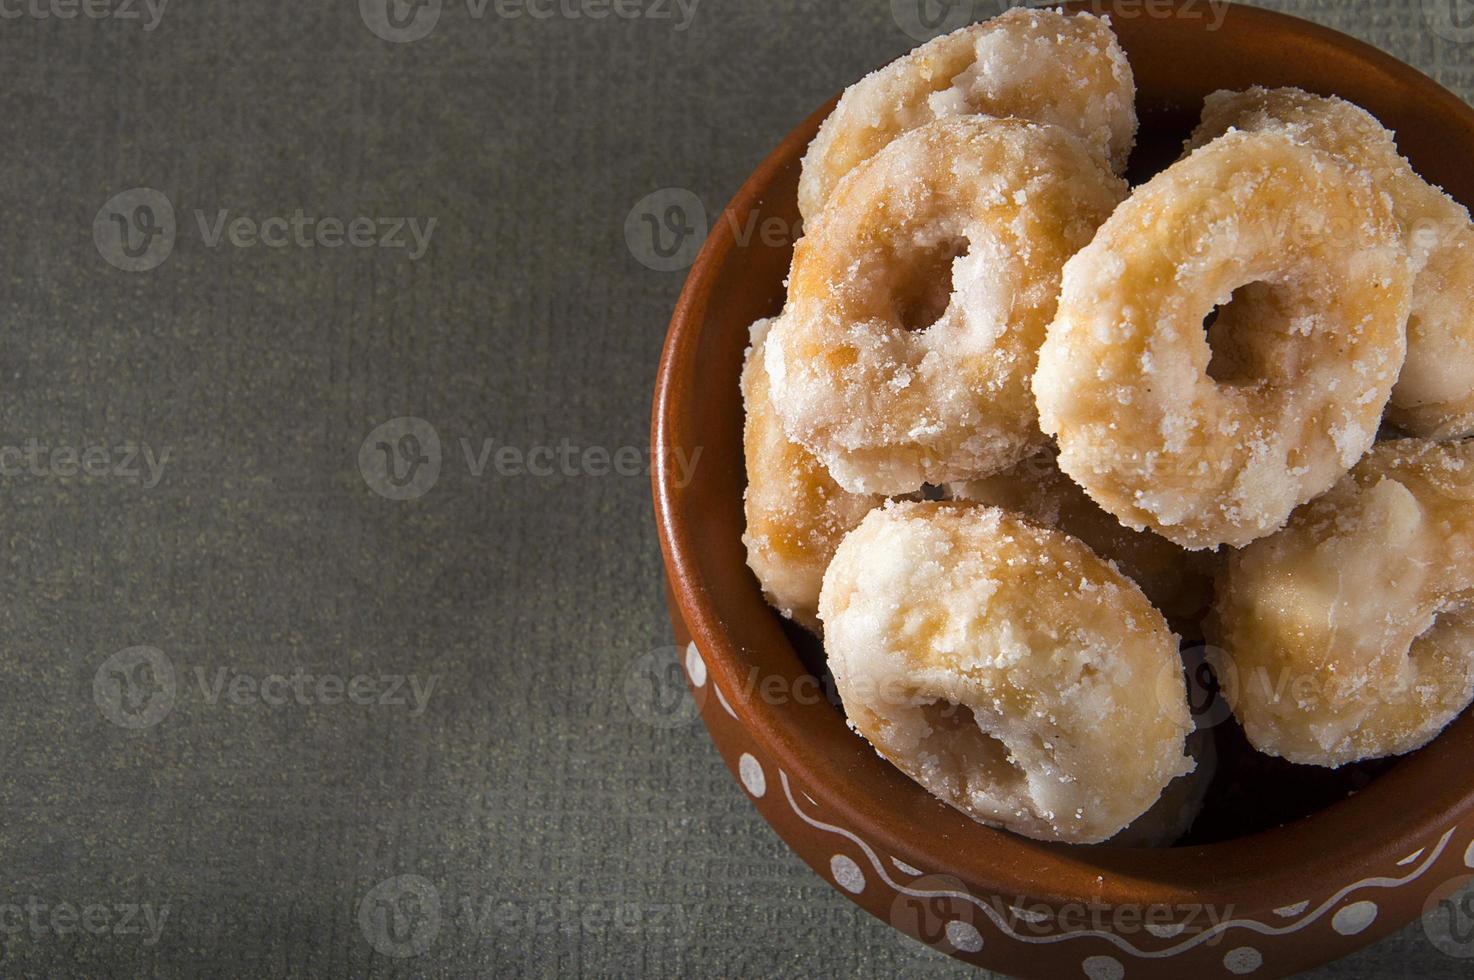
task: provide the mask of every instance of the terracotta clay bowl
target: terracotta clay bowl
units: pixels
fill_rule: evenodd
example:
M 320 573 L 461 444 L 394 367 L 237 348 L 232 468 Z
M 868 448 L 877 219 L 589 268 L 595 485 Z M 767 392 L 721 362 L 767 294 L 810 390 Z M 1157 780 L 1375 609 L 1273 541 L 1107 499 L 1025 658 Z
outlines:
M 654 495 L 674 622 L 694 694 L 719 752 L 765 819 L 813 869 L 863 908 L 926 943 L 973 964 L 1023 977 L 1278 976 L 1328 961 L 1405 926 L 1474 868 L 1474 717 L 1467 713 L 1428 748 L 1400 760 L 1330 772 L 1282 764 L 1250 753 L 1230 721 L 1215 728 L 1221 765 L 1208 808 L 1184 846 L 1156 850 L 1043 844 L 977 825 L 911 783 L 850 731 L 826 692 L 818 646 L 769 609 L 744 561 L 742 496 L 745 483 L 739 374 L 750 322 L 781 309 L 792 237 L 743 233 L 751 228 L 796 228 L 799 160 L 832 103 L 799 125 L 752 175 L 717 221 L 693 267 L 670 326 L 653 401 Z M 1216 22 L 1201 0 L 1170 9 L 1128 1 L 1072 5 L 1109 13 L 1135 69 L 1143 131 L 1132 171 L 1136 180 L 1174 158 L 1209 91 L 1260 84 L 1297 86 L 1362 104 L 1397 132 L 1401 148 L 1423 174 L 1469 205 L 1474 202 L 1474 111 L 1430 79 L 1363 43 L 1298 19 L 1235 4 Z M 700 463 L 689 482 L 675 463 L 700 449 Z

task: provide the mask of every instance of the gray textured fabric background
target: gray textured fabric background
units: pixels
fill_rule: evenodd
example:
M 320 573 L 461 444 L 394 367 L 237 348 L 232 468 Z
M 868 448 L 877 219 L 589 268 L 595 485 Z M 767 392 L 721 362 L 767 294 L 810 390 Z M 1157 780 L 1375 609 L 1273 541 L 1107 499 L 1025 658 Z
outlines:
M 785 132 L 841 86 L 912 45 L 885 3 L 703 0 L 691 17 L 592 20 L 470 14 L 463 0 L 449 0 L 429 37 L 398 44 L 377 37 L 355 3 L 172 3 L 158 17 L 140 1 L 0 0 L 0 542 L 0 813 L 0 974 L 455 976 L 586 974 L 628 976 L 915 975 L 957 971 L 952 963 L 865 916 L 802 866 L 755 815 L 700 729 L 644 690 L 669 641 L 643 457 L 649 394 L 680 272 L 653 272 L 625 245 L 625 221 L 636 201 L 659 188 L 687 188 L 714 213 Z M 1431 30 L 1424 9 L 1469 14 L 1467 2 L 1291 2 L 1271 4 L 1350 31 L 1474 96 L 1474 49 Z M 1469 963 L 1439 953 L 1417 925 L 1321 975 L 1467 977 Z M 334 231 L 307 218 L 436 219 L 427 249 L 297 243 L 297 211 L 305 241 Z M 411 500 L 380 479 L 381 441 L 407 460 L 434 455 L 426 427 L 389 429 L 362 446 L 375 426 L 407 415 L 425 420 L 441 441 L 440 470 L 402 471 Z M 598 475 L 598 454 L 544 476 L 513 472 L 518 454 L 567 442 L 616 454 L 627 474 Z M 377 909 L 409 896 L 426 914 L 387 931 Z M 115 215 L 122 215 L 142 256 L 121 254 Z M 162 472 L 131 464 L 130 445 L 148 448 Z M 247 246 L 254 227 L 285 247 Z

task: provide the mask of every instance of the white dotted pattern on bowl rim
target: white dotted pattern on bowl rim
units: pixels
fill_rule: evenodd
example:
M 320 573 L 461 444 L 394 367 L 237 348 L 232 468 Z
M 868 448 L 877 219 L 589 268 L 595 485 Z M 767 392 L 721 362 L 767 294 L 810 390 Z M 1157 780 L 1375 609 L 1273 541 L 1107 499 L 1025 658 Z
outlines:
M 1351 937 L 1368 929 L 1379 915 L 1379 906 L 1368 898 L 1341 905 L 1348 896 L 1365 889 L 1400 888 L 1422 877 L 1441 858 L 1457 828 L 1448 829 L 1430 851 L 1423 847 L 1398 861 L 1398 866 L 1418 865 L 1402 878 L 1372 877 L 1348 885 L 1311 909 L 1311 902 L 1304 901 L 1274 910 L 1278 918 L 1294 920 L 1282 925 L 1270 925 L 1251 919 L 1226 919 L 1174 945 L 1160 950 L 1142 950 L 1117 933 L 1095 930 L 1076 930 L 1040 936 L 1020 933 L 989 903 L 967 892 L 941 889 L 914 889 L 892 878 L 875 849 L 852 832 L 817 819 L 800 808 L 786 772 L 780 768 L 777 773 L 788 805 L 801 821 L 818 831 L 838 836 L 857 846 L 880 881 L 897 893 L 919 898 L 947 898 L 975 905 L 999 930 L 1013 940 L 1030 944 L 1048 944 L 1090 937 L 1112 943 L 1125 955 L 1142 959 L 1160 959 L 1174 957 L 1231 930 L 1240 929 L 1272 937 L 1303 931 L 1334 909 L 1330 925 L 1339 935 Z M 852 856 L 836 853 L 829 862 L 833 884 L 852 895 L 860 895 L 869 884 L 865 871 Z M 1251 945 L 1239 945 L 1228 950 L 1221 961 L 1227 974 L 1239 976 L 1252 975 L 1264 964 L 1261 952 Z M 765 796 L 768 776 L 757 757 L 746 751 L 740 757 L 739 780 L 754 799 Z M 1081 969 L 1090 980 L 1122 980 L 1126 967 L 1114 957 L 1096 955 L 1082 960 Z M 961 952 L 978 952 L 983 946 L 982 936 L 969 924 L 958 920 L 948 925 L 947 936 Z M 693 640 L 688 647 L 686 663 L 693 685 L 704 686 L 708 681 L 705 660 Z M 891 865 L 907 877 L 922 877 L 924 872 L 892 856 Z M 729 716 L 737 717 L 717 684 L 711 683 L 719 703 Z M 1464 865 L 1474 870 L 1474 840 L 1464 853 Z M 1155 930 L 1161 938 L 1171 938 L 1171 930 Z M 810 805 L 818 805 L 806 794 L 802 795 Z

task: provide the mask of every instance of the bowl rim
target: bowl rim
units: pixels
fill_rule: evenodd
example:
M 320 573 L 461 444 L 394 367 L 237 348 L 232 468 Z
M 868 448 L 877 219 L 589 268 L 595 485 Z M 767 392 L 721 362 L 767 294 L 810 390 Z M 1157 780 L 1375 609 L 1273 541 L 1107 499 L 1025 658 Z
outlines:
M 1474 810 L 1474 779 L 1443 779 L 1474 750 L 1474 712 L 1465 712 L 1429 747 L 1404 758 L 1365 789 L 1292 823 L 1217 843 L 1160 850 L 1042 843 L 968 821 L 976 836 L 970 840 L 939 838 L 928 847 L 924 834 L 902 822 L 917 812 L 890 800 L 856 792 L 857 777 L 810 750 L 812 741 L 792 707 L 732 696 L 726 700 L 739 721 L 807 793 L 866 840 L 917 867 L 943 868 L 984 891 L 1058 902 L 1088 900 L 1110 904 L 1171 905 L 1211 893 L 1215 901 L 1249 913 L 1275 908 L 1284 894 L 1305 892 L 1309 878 L 1344 879 L 1425 846 L 1427 838 Z M 657 527 L 670 594 L 713 679 L 728 691 L 741 691 L 750 662 L 723 625 L 722 601 L 704 582 L 699 563 L 702 530 L 682 515 L 686 488 L 673 461 L 683 433 L 682 406 L 695 396 L 694 386 L 683 382 L 682 366 L 694 362 L 713 282 L 738 246 L 733 230 L 741 222 L 716 221 L 691 267 L 671 318 L 657 373 L 652 410 L 652 486 Z M 1288 14 L 1235 3 L 1232 16 L 1252 29 L 1290 30 L 1302 40 L 1325 46 L 1413 87 L 1433 110 L 1474 131 L 1474 109 L 1417 69 L 1356 38 Z M 744 182 L 722 213 L 743 216 L 756 212 L 776 174 L 801 158 L 815 131 L 837 101 L 837 95 L 792 129 Z M 1066 10 L 1110 13 L 1115 3 L 1089 0 L 1064 4 Z M 800 675 L 809 673 L 785 640 L 787 658 Z M 878 765 L 890 768 L 858 736 L 849 735 Z M 1416 807 L 1388 806 L 1401 798 L 1422 800 Z

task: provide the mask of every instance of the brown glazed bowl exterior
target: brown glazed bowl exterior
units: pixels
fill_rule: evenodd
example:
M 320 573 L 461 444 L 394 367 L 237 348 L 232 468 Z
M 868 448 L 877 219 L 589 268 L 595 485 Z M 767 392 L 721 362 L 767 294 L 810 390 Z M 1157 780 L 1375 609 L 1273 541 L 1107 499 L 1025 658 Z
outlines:
M 692 690 L 715 744 L 762 816 L 813 869 L 867 911 L 936 948 L 970 963 L 1016 976 L 1086 977 L 1277 976 L 1332 960 L 1400 928 L 1474 866 L 1474 713 L 1466 713 L 1431 746 L 1400 761 L 1360 792 L 1285 826 L 1211 845 L 1154 850 L 1045 844 L 981 826 L 933 798 L 875 755 L 827 700 L 744 562 L 742 497 L 745 484 L 739 375 L 750 322 L 780 310 L 792 243 L 759 230 L 797 227 L 796 187 L 802 155 L 832 103 L 801 123 L 760 166 L 713 224 L 674 313 L 660 366 L 653 407 L 654 497 L 673 620 Z M 1365 44 L 1295 18 L 1235 4 L 1215 29 L 1205 0 L 1164 8 L 1156 0 L 1071 5 L 1109 14 L 1136 72 L 1143 134 L 1137 156 L 1171 160 L 1198 115 L 1203 97 L 1215 89 L 1291 85 L 1356 101 L 1397 132 L 1402 150 L 1423 174 L 1467 204 L 1474 204 L 1474 112 L 1432 80 Z M 699 465 L 688 484 L 675 462 L 700 449 Z

